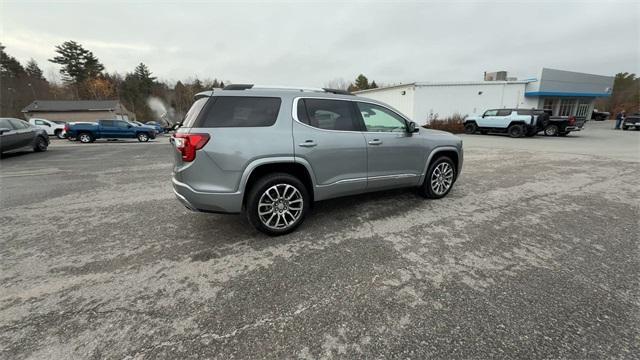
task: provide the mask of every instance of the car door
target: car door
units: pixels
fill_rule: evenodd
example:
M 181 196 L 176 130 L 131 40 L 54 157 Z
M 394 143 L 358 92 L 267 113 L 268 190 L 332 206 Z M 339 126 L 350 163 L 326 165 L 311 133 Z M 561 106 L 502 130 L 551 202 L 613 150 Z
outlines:
M 512 110 L 510 109 L 499 109 L 495 117 L 495 125 L 492 127 L 501 128 L 506 128 L 508 127 L 512 120 Z
M 316 200 L 363 192 L 366 188 L 367 168 L 367 156 L 365 142 L 361 124 L 351 102 L 346 100 L 310 98 L 295 98 L 293 105 L 293 127 L 294 153 L 295 157 L 308 163 L 312 169 L 315 177 L 316 187 Z
M 482 117 L 483 118 L 478 119 L 479 124 L 477 125 L 480 127 L 484 127 L 491 128 L 496 127 L 497 122 L 496 119 L 497 114 L 498 110 L 494 109 L 490 110 L 486 110 Z
M 119 134 L 118 135 L 119 131 L 116 125 L 114 120 L 99 120 L 99 125 L 100 136 L 104 138 L 117 138 Z
M 370 190 L 417 185 L 426 162 L 426 153 L 424 146 L 425 139 L 407 132 L 407 120 L 392 110 L 377 104 L 357 101 L 355 105 L 365 127 L 364 135 L 367 143 L 367 189 Z
M 133 125 L 126 121 L 119 120 L 115 121 L 118 133 L 117 137 L 122 138 L 131 138 L 135 137 L 135 129 L 132 128 L 136 125 Z
M 14 149 L 19 148 L 18 133 L 14 127 L 8 119 L 0 119 L 0 128 L 10 130 L 5 132 L 0 135 L 0 152 L 8 151 Z
M 34 140 L 35 134 L 37 128 L 32 126 L 28 123 L 24 121 L 17 119 L 9 119 L 15 130 L 17 135 L 16 143 L 17 147 L 26 147 L 32 145 Z

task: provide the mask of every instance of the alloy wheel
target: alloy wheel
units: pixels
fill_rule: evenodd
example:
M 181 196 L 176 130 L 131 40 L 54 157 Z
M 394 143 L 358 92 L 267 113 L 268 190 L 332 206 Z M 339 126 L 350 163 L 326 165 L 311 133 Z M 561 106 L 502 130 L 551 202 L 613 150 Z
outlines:
M 295 187 L 289 184 L 280 183 L 270 187 L 261 195 L 258 204 L 258 212 L 259 218 L 263 225 L 271 229 L 280 230 L 288 228 L 297 222 L 301 217 L 303 210 L 303 198 L 301 192 Z
M 88 143 L 91 142 L 91 138 L 90 135 L 86 134 L 81 134 L 79 137 L 80 142 L 84 143 Z
M 441 195 L 447 192 L 451 186 L 453 182 L 454 171 L 451 165 L 447 162 L 442 162 L 435 167 L 431 175 L 430 181 L 431 187 L 433 191 L 436 195 Z

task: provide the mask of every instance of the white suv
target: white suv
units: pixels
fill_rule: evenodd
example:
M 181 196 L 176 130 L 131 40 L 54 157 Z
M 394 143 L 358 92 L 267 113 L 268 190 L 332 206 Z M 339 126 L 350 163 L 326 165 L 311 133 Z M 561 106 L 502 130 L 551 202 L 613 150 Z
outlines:
M 38 118 L 31 118 L 28 122 L 32 125 L 36 127 L 40 128 L 46 131 L 47 135 L 51 136 L 54 135 L 61 139 L 65 138 L 64 129 L 65 128 L 64 124 L 60 124 L 46 119 Z
M 507 133 L 512 137 L 533 136 L 543 128 L 537 122 L 537 115 L 532 109 L 493 109 L 485 111 L 482 116 L 471 116 L 464 119 L 465 133 L 472 134 L 479 131 L 483 134 L 490 132 L 498 132 Z

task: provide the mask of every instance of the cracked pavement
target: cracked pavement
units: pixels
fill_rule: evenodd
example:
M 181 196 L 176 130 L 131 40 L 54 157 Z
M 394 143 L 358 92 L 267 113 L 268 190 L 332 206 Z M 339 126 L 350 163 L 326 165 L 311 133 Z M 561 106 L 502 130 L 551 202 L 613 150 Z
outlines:
M 295 233 L 271 239 L 252 229 L 244 217 L 191 213 L 176 201 L 170 186 L 171 150 L 166 137 L 151 143 L 106 142 L 84 145 L 55 140 L 47 153 L 7 155 L 0 162 L 0 359 L 115 358 L 119 359 L 190 358 L 416 358 L 637 358 L 640 353 L 640 132 L 612 132 L 610 123 L 588 123 L 584 132 L 564 138 L 513 139 L 502 136 L 465 136 L 465 163 L 462 175 L 446 199 L 425 201 L 410 190 L 398 190 L 318 202 L 304 224 Z

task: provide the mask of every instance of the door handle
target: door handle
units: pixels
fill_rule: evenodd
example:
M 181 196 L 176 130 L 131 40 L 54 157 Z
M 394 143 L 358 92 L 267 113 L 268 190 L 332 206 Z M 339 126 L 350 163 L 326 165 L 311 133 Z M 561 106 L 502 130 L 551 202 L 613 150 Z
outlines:
M 368 142 L 369 145 L 380 145 L 382 144 L 382 140 L 378 139 L 373 139 Z
M 307 140 L 304 142 L 299 144 L 300 147 L 314 147 L 318 144 L 313 140 Z

